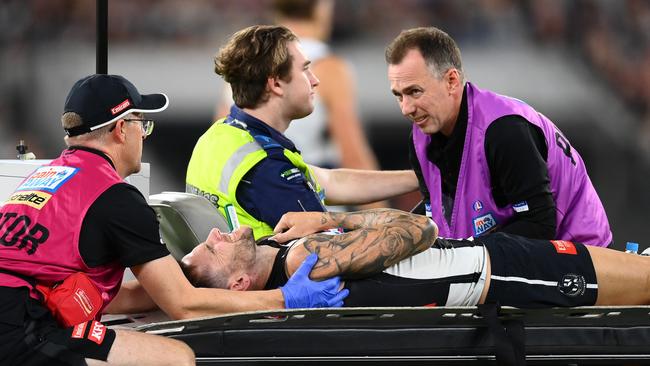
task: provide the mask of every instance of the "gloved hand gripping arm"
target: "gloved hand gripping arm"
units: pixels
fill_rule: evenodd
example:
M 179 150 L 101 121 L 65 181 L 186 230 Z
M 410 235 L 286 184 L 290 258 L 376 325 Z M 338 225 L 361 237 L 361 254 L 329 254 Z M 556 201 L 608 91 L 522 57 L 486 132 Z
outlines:
M 284 286 L 280 287 L 284 297 L 286 308 L 338 307 L 343 306 L 343 300 L 349 295 L 349 290 L 345 289 L 340 290 L 341 282 L 338 276 L 322 281 L 313 281 L 308 277 L 313 267 L 318 260 L 318 255 L 311 253 L 304 261 Z

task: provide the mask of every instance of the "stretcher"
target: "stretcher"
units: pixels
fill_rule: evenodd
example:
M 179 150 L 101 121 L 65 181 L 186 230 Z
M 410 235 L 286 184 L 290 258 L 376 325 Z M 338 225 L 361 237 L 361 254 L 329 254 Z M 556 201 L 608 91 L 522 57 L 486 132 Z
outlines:
M 276 363 L 284 364 L 368 362 L 386 364 L 488 364 L 511 365 L 536 364 L 650 364 L 650 306 L 622 307 L 588 307 L 524 310 L 491 304 L 474 307 L 424 307 L 307 309 L 241 313 L 181 321 L 169 321 L 161 312 L 136 316 L 104 317 L 103 322 L 112 327 L 127 327 L 184 341 L 193 349 L 200 365 Z M 149 203 L 158 215 L 162 237 L 173 255 L 179 259 L 205 238 L 213 227 L 229 230 L 227 222 L 207 199 L 187 193 L 166 192 L 149 197 Z
M 372 363 L 408 365 L 425 364 L 497 364 L 501 365 L 540 364 L 650 364 L 650 306 L 630 307 L 589 307 L 524 310 L 501 307 L 493 325 L 484 309 L 476 307 L 354 308 L 286 310 L 242 313 L 180 321 L 160 321 L 160 314 L 104 319 L 105 324 L 114 327 L 127 327 L 184 341 L 193 349 L 200 365 L 277 363 L 282 364 L 327 363 Z

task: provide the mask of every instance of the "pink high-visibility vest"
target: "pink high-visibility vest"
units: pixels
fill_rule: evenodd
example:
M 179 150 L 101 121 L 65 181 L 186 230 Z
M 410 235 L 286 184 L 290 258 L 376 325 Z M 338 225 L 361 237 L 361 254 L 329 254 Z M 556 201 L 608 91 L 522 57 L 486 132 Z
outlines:
M 0 269 L 33 279 L 39 284 L 50 286 L 77 272 L 85 272 L 101 292 L 106 306 L 117 293 L 123 276 L 124 268 L 117 262 L 92 268 L 85 264 L 79 252 L 79 239 L 82 223 L 87 211 L 96 199 L 110 187 L 123 181 L 107 160 L 96 153 L 72 148 L 64 151 L 60 157 L 48 164 L 37 169 L 24 180 L 0 209 Z M 0 272 L 0 286 L 12 287 L 31 286 L 18 276 Z M 30 296 L 38 298 L 33 290 Z

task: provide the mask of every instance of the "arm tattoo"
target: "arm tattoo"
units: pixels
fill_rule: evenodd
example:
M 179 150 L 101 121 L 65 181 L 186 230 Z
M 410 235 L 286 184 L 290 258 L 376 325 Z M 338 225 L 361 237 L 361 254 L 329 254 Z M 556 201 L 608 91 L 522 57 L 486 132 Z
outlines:
M 427 217 L 391 209 L 378 209 L 361 212 L 345 213 L 324 213 L 322 221 L 333 227 L 338 226 L 351 231 L 340 235 L 331 235 L 322 233 L 310 235 L 302 239 L 300 244 L 308 251 L 319 255 L 319 260 L 312 271 L 312 278 L 326 278 L 338 275 L 348 278 L 360 278 L 375 274 L 403 259 L 418 253 L 431 246 L 437 235 L 437 229 Z

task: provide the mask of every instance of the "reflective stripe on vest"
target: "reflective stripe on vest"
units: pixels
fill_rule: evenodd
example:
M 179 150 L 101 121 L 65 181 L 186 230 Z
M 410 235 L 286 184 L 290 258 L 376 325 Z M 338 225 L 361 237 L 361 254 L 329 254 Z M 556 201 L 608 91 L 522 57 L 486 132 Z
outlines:
M 229 192 L 229 183 L 235 172 L 240 165 L 248 155 L 264 149 L 256 142 L 254 141 L 245 144 L 238 149 L 229 157 L 222 170 L 221 178 L 218 186 L 220 191 L 225 192 Z

